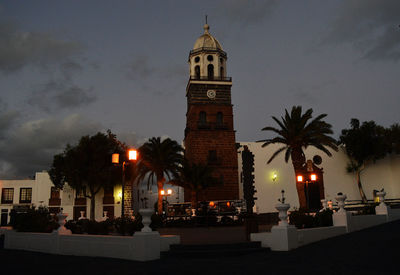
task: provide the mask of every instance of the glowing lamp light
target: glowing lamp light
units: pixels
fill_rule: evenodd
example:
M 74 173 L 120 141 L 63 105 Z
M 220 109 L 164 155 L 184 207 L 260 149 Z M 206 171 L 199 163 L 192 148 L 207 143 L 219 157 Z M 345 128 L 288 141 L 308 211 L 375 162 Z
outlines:
M 167 192 L 168 195 L 171 195 L 172 194 L 172 190 L 170 189 L 168 189 Z
M 120 200 L 122 199 L 122 190 L 118 191 L 117 195 Z
M 226 203 L 227 207 L 230 207 L 230 202 L 228 202 Z
M 129 150 L 128 153 L 128 159 L 131 160 L 137 160 L 137 150 L 131 149 L 133 150 Z
M 163 197 L 165 194 L 165 190 L 161 189 L 163 190 L 160 190 L 160 193 Z
M 311 181 L 316 181 L 317 179 L 317 178 L 316 174 L 311 174 L 310 177 Z
M 277 173 L 273 173 L 272 178 L 273 181 L 276 181 L 277 177 Z
M 215 205 L 216 204 L 212 201 L 210 201 L 209 205 L 210 207 L 214 207 Z
M 303 180 L 303 176 L 302 175 L 298 175 L 297 177 L 297 181 L 300 182 L 304 181 Z
M 117 153 L 113 154 L 112 155 L 112 163 L 114 164 L 118 164 L 119 162 L 119 154 Z

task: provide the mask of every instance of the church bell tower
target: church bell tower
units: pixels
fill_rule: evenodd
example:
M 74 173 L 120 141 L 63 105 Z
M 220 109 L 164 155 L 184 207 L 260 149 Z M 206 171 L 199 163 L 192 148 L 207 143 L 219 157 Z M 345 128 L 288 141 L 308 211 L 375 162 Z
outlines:
M 189 55 L 190 77 L 186 89 L 187 105 L 185 137 L 184 141 L 185 149 L 185 156 L 190 163 L 200 163 L 210 165 L 214 170 L 214 176 L 220 178 L 224 184 L 214 187 L 207 188 L 204 194 L 198 193 L 198 201 L 227 200 L 239 199 L 238 168 L 237 150 L 235 143 L 235 133 L 233 123 L 233 110 L 231 100 L 232 77 L 227 77 L 227 54 L 223 50 L 221 45 L 209 32 L 209 24 L 204 24 L 204 34 L 197 39 Z M 190 190 L 185 190 L 185 201 L 190 201 Z

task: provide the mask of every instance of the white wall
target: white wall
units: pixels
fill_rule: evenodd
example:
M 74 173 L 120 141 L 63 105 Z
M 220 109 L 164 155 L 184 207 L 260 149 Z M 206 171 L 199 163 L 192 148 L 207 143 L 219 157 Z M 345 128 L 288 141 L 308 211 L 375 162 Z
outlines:
M 287 201 L 293 207 L 299 207 L 298 195 L 295 185 L 295 177 L 293 167 L 290 158 L 287 164 L 284 160 L 284 152 L 279 155 L 268 165 L 267 162 L 274 152 L 282 146 L 280 145 L 270 145 L 264 148 L 261 147 L 262 143 L 250 142 L 241 142 L 240 145 L 247 145 L 249 149 L 255 156 L 255 185 L 257 192 L 255 196 L 257 197 L 256 204 L 259 213 L 276 212 L 274 206 L 277 202 L 277 199 L 281 197 L 281 190 L 284 189 Z M 312 159 L 314 155 L 319 154 L 322 158 L 322 163 L 319 167 L 323 167 L 324 173 L 324 178 L 325 198 L 332 201 L 338 192 L 342 192 L 347 195 L 347 200 L 359 200 L 361 199 L 356 182 L 355 176 L 346 172 L 346 167 L 348 159 L 342 148 L 337 152 L 332 151 L 333 156 L 329 157 L 324 153 L 314 148 L 309 147 L 305 152 L 307 159 Z M 385 199 L 400 198 L 400 155 L 392 155 L 367 166 L 361 178 L 364 191 L 368 199 L 373 199 L 373 189 L 379 190 L 384 188 L 387 194 Z M 277 179 L 273 182 L 272 177 L 274 171 L 277 175 Z M 239 176 L 243 165 L 239 161 Z M 241 159 L 241 153 L 238 158 Z

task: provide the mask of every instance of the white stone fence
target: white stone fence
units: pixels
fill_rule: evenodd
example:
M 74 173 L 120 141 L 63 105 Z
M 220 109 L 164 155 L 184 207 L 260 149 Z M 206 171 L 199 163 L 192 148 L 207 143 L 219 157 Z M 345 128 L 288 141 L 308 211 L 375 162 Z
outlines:
M 73 234 L 64 227 L 65 220 L 60 222 L 60 228 L 52 233 L 23 233 L 12 230 L 5 230 L 5 239 L 4 248 L 9 249 L 16 249 L 56 254 L 82 256 L 105 257 L 116 258 L 140 261 L 146 261 L 160 259 L 160 251 L 168 251 L 171 244 L 180 244 L 180 237 L 175 235 L 160 236 L 157 231 L 151 231 L 149 225 L 151 220 L 145 218 L 148 214 L 151 218 L 152 210 L 148 209 L 139 210 L 143 217 L 144 227 L 141 232 L 137 232 L 132 236 L 87 235 L 83 235 Z M 141 210 L 148 210 L 149 213 L 143 213 Z
M 272 227 L 271 232 L 253 233 L 250 235 L 251 241 L 260 241 L 263 247 L 269 247 L 274 251 L 288 251 L 303 245 L 340 235 L 396 220 L 400 219 L 400 209 L 392 209 L 384 203 L 385 192 L 377 192 L 380 197 L 380 203 L 376 208 L 376 215 L 353 215 L 344 209 L 344 203 L 347 196 L 341 194 L 336 197 L 339 207 L 338 211 L 333 214 L 333 226 L 303 229 L 298 229 L 293 225 L 289 225 L 287 222 L 288 217 L 287 212 L 291 205 L 281 203 L 276 205 L 276 210 L 278 208 L 280 221 L 278 226 Z

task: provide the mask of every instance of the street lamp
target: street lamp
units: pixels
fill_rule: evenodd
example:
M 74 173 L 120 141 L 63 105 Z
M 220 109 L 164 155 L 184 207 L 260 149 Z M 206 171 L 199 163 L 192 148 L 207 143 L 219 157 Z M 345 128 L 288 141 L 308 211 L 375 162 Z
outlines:
M 165 201 L 168 206 L 168 196 L 172 195 L 172 189 L 166 189 L 168 190 L 161 189 L 160 192 L 161 196 L 163 196 L 163 202 L 165 197 Z M 166 211 L 167 213 L 167 208 Z
M 120 164 L 119 159 L 119 154 L 117 153 L 113 154 L 112 155 L 112 163 L 118 165 L 118 164 L 121 165 L 122 165 L 122 187 L 121 206 L 121 217 L 125 216 L 124 215 L 124 199 L 125 179 L 125 167 L 128 163 L 125 160 Z M 128 150 L 128 161 L 132 162 L 137 160 L 138 154 L 137 150 L 133 149 L 129 149 L 131 150 Z
M 306 201 L 307 209 L 309 209 L 309 191 L 308 184 L 317 181 L 317 175 L 313 173 L 308 175 L 310 176 L 308 177 L 306 177 L 302 175 L 297 175 L 296 178 L 297 182 L 301 183 L 302 182 L 304 181 L 305 183 L 306 193 L 305 191 L 306 197 Z

